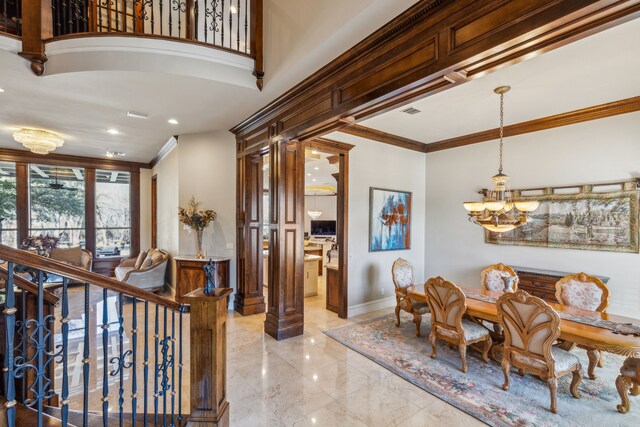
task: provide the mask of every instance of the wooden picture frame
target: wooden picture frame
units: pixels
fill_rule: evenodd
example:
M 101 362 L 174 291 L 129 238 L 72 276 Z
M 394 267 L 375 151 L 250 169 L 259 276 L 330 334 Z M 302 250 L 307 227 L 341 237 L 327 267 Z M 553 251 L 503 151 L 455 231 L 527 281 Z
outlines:
M 369 252 L 403 250 L 407 250 L 411 249 L 411 236 L 412 192 L 370 187 L 369 222 Z

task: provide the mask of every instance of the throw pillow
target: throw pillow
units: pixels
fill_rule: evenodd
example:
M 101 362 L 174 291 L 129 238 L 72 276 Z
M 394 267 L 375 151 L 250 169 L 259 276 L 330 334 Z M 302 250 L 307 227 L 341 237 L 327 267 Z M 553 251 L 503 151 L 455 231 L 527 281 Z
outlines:
M 143 262 L 147 255 L 147 251 L 141 251 L 137 258 L 136 263 L 135 261 L 134 268 L 136 269 L 140 269 L 141 265 L 142 267 Z

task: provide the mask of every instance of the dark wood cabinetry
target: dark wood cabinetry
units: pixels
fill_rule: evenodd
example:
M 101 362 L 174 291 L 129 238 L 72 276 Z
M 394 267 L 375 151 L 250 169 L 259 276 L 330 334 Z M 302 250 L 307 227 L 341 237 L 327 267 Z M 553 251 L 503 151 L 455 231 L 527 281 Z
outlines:
M 336 267 L 330 266 L 326 266 L 326 309 L 336 313 L 338 312 L 339 298 L 338 292 L 339 288 L 340 281 L 339 276 L 339 271 Z
M 556 303 L 558 302 L 555 296 L 555 285 L 557 281 L 568 275 L 579 273 L 580 272 L 563 272 L 530 268 L 512 266 L 519 278 L 519 283 L 518 288 L 527 292 L 546 301 Z M 610 278 L 601 276 L 594 276 L 599 278 L 602 282 L 607 283 Z
M 177 302 L 184 302 L 183 298 L 186 294 L 204 286 L 206 281 L 204 269 L 205 265 L 211 258 L 214 264 L 219 264 L 219 284 L 215 287 L 229 287 L 229 266 L 230 262 L 229 258 L 225 258 L 213 257 L 199 260 L 191 257 L 175 257 L 176 279 L 176 293 L 175 297 Z

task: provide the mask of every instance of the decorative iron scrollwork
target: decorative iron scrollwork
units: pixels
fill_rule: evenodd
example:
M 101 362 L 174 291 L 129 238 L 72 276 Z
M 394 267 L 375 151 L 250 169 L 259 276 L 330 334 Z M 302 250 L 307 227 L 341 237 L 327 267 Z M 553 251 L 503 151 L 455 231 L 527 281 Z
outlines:
M 161 349 L 161 362 L 159 366 L 157 375 L 161 378 L 160 388 L 158 391 L 158 395 L 161 396 L 165 395 L 165 392 L 169 390 L 171 386 L 169 382 L 169 370 L 173 367 L 174 363 L 174 359 L 173 354 L 169 354 L 169 348 L 172 341 L 172 336 L 167 336 L 160 341 Z
M 218 33 L 220 30 L 220 25 L 218 21 L 222 22 L 223 18 L 222 12 L 219 10 L 220 4 L 220 0 L 211 0 L 211 8 L 207 7 L 205 8 L 205 12 L 206 16 L 211 18 L 211 21 L 209 25 L 209 30 Z

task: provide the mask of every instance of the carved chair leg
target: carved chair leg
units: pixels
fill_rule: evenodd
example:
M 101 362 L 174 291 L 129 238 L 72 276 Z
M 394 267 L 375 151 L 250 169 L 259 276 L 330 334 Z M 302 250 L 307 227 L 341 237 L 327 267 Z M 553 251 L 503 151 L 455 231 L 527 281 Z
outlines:
M 630 407 L 630 403 L 628 395 L 629 390 L 631 387 L 631 381 L 627 378 L 622 375 L 619 375 L 616 380 L 616 387 L 620 396 L 621 400 L 621 404 L 617 405 L 617 409 L 619 413 L 625 414 L 629 411 Z
M 467 360 L 466 355 L 467 349 L 467 345 L 463 343 L 458 345 L 460 355 L 462 360 L 462 367 L 461 371 L 464 373 L 468 372 L 467 371 Z
M 602 350 L 598 350 L 599 355 L 598 362 L 598 367 L 603 368 L 604 366 L 604 353 Z
M 550 407 L 550 411 L 555 414 L 557 414 L 557 379 L 553 377 L 547 379 L 548 386 L 549 386 L 551 402 Z
M 432 329 L 429 338 L 432 348 L 432 352 L 430 356 L 431 358 L 435 358 L 436 356 L 437 351 L 436 348 L 436 335 L 435 330 Z
M 493 342 L 490 336 L 489 336 L 487 340 L 485 341 L 485 345 L 482 356 L 485 363 L 489 363 L 489 354 L 491 350 L 493 343 Z
M 579 389 L 579 386 L 581 382 L 582 378 L 582 366 L 578 365 L 577 369 L 572 372 L 572 381 L 570 387 L 570 391 L 572 395 L 576 398 L 580 398 L 581 397 Z
M 510 386 L 510 368 L 511 368 L 509 360 L 507 358 L 503 358 L 501 364 L 504 375 L 504 383 L 502 387 L 503 390 L 508 391 Z
M 395 309 L 396 321 L 396 327 L 399 327 L 400 325 L 400 313 L 401 309 L 399 305 L 397 305 Z
M 636 384 L 632 385 L 630 394 L 633 396 L 637 396 L 640 395 L 640 383 L 634 383 Z
M 524 377 L 525 373 L 526 373 L 524 368 L 519 368 L 518 371 L 518 375 L 522 377 Z
M 416 336 L 420 337 L 420 329 L 422 317 L 420 314 L 414 314 L 414 321 L 416 328 Z

